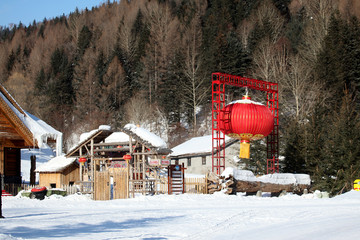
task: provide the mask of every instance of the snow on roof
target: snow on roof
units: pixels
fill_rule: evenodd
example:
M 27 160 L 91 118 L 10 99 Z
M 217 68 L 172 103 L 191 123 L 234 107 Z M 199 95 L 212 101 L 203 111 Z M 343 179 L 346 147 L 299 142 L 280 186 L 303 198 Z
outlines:
M 71 164 L 76 161 L 76 158 L 66 158 L 65 155 L 61 155 L 53 158 L 47 162 L 36 168 L 36 172 L 59 172 L 61 171 Z
M 172 151 L 173 152 L 169 155 L 172 156 L 178 156 L 186 154 L 207 153 L 211 153 L 212 151 L 212 135 L 205 135 L 207 136 L 197 137 L 193 138 L 171 149 Z M 233 139 L 227 136 L 225 136 L 225 142 L 230 142 L 228 141 L 234 140 Z
M 137 126 L 133 124 L 128 124 L 124 126 L 124 130 L 127 130 L 131 132 L 136 135 L 143 140 L 149 143 L 154 147 L 161 148 L 167 148 L 167 145 L 163 139 L 162 139 L 158 136 L 143 128 Z
M 104 140 L 106 144 L 107 143 L 123 142 L 127 142 L 129 141 L 129 137 L 126 133 L 122 132 L 115 132 L 113 133 Z
M 282 184 L 284 185 L 289 184 L 300 184 L 309 185 L 311 184 L 311 180 L 309 175 L 307 174 L 301 174 L 281 173 L 269 174 L 258 177 L 255 176 L 252 171 L 235 169 L 231 167 L 227 167 L 223 172 L 221 175 L 227 178 L 231 175 L 236 179 L 242 181 L 255 181 L 267 183 Z
M 52 139 L 56 139 L 56 145 L 57 143 L 56 150 L 57 154 L 62 154 L 62 133 L 56 130 L 52 127 L 40 119 L 33 115 L 23 110 L 19 104 L 15 100 L 5 88 L 3 88 L 11 99 L 17 106 L 15 107 L 11 101 L 0 91 L 0 95 L 10 108 L 30 131 L 33 135 L 34 139 L 36 139 L 38 144 L 38 148 L 42 148 L 44 144 L 46 144 L 48 138 Z M 22 113 L 18 110 L 19 109 L 24 112 Z

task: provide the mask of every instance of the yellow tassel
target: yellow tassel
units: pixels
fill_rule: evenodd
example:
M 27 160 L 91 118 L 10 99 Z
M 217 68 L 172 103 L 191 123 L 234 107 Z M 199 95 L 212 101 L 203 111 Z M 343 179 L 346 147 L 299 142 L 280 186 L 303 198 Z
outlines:
M 246 158 L 246 159 L 250 158 L 250 142 L 246 140 L 242 140 L 240 144 L 240 153 L 239 157 L 242 158 Z

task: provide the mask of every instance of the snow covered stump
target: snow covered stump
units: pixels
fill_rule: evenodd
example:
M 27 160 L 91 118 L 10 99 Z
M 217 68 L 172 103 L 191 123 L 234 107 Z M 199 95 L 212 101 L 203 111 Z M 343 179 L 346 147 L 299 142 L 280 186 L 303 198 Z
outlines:
M 245 192 L 249 195 L 255 195 L 258 191 L 265 192 L 270 192 L 272 196 L 278 196 L 286 194 L 287 192 L 291 192 L 299 195 L 303 193 L 305 189 L 309 189 L 311 184 L 310 176 L 306 174 L 301 174 L 279 173 L 264 175 L 259 177 L 255 177 L 251 171 L 245 170 L 239 170 L 232 168 L 226 168 L 219 178 L 214 174 L 209 174 L 208 179 L 209 183 L 208 185 L 209 193 L 226 189 L 225 192 L 227 194 L 236 194 L 236 192 Z

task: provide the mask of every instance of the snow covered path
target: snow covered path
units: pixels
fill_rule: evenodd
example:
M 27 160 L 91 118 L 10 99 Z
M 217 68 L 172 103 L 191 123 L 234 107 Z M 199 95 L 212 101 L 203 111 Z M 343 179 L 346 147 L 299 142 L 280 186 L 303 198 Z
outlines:
M 0 239 L 119 239 L 267 239 L 359 239 L 360 234 L 358 224 L 360 213 L 360 192 L 353 191 L 331 199 L 323 199 L 313 198 L 313 195 L 302 196 L 290 195 L 272 198 L 267 197 L 259 198 L 254 196 L 246 197 L 241 195 L 229 196 L 219 193 L 212 195 L 184 195 L 170 196 L 166 195 L 141 197 L 133 199 L 106 201 L 92 201 L 83 196 L 74 195 L 63 198 L 53 196 L 42 201 L 24 198 L 8 197 L 3 197 L 3 214 L 6 218 L 0 220 Z

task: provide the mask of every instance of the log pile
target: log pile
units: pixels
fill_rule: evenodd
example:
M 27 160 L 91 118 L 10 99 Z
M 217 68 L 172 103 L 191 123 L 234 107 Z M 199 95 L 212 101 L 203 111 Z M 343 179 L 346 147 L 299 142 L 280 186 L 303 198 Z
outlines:
M 209 173 L 207 179 L 208 193 L 212 194 L 217 191 L 223 191 L 227 194 L 236 194 L 236 192 L 244 192 L 250 195 L 255 194 L 258 192 L 270 192 L 273 196 L 277 196 L 281 193 L 287 192 L 291 192 L 297 194 L 301 194 L 306 191 L 310 188 L 310 184 L 301 184 L 296 183 L 286 184 L 282 184 L 267 182 L 262 181 L 261 179 L 243 180 L 236 179 L 231 175 L 225 177 L 223 176 L 218 176 L 214 173 Z

